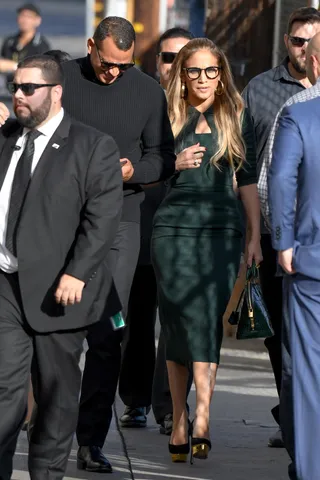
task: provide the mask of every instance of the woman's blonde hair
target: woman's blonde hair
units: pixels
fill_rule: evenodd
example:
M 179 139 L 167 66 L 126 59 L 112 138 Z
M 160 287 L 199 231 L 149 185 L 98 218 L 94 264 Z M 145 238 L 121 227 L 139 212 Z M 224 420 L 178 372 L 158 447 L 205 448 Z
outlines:
M 204 38 L 190 40 L 180 51 L 173 62 L 167 91 L 168 105 L 168 111 L 175 139 L 188 121 L 188 111 L 187 90 L 183 99 L 181 96 L 183 80 L 182 81 L 183 69 L 187 60 L 194 54 L 200 50 L 208 50 L 217 58 L 218 66 L 221 67 L 220 73 L 221 89 L 220 95 L 215 94 L 214 101 L 214 120 L 218 135 L 218 150 L 214 155 L 211 160 L 214 165 L 219 168 L 219 161 L 225 156 L 235 172 L 242 166 L 245 159 L 245 145 L 242 136 L 241 127 L 244 104 L 242 99 L 235 86 L 228 60 L 222 50 L 214 44 L 211 40 Z

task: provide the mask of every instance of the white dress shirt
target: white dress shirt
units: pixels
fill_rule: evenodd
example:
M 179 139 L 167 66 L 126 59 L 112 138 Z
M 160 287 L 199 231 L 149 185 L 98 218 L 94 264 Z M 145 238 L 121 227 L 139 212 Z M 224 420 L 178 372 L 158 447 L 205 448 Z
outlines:
M 31 130 L 25 127 L 22 134 L 18 139 L 15 145 L 21 149 L 13 150 L 13 154 L 0 192 L 0 269 L 7 273 L 12 273 L 18 271 L 18 261 L 16 257 L 12 255 L 10 251 L 6 247 L 6 238 L 7 224 L 10 204 L 11 192 L 15 171 L 19 160 L 23 153 L 26 141 L 26 134 Z M 31 172 L 32 176 L 44 151 L 52 136 L 62 121 L 64 114 L 63 107 L 62 109 L 53 117 L 43 125 L 37 129 L 42 134 L 34 140 L 35 150 L 32 163 Z

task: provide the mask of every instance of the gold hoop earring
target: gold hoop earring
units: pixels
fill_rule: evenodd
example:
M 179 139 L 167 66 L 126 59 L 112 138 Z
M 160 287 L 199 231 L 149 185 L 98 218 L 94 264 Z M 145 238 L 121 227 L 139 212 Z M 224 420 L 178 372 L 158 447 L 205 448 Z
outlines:
M 216 95 L 220 95 L 219 96 L 223 94 L 224 92 L 224 85 L 222 81 L 220 79 L 218 82 L 218 86 L 215 91 Z
M 181 88 L 181 97 L 183 100 L 186 96 L 186 86 L 183 82 Z

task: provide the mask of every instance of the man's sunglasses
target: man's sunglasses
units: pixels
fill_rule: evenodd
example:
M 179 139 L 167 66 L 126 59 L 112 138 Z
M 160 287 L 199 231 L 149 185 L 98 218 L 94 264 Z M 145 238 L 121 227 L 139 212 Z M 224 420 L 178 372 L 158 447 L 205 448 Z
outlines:
M 302 47 L 307 41 L 308 44 L 311 39 L 312 38 L 306 38 L 294 36 L 290 36 L 289 34 L 289 38 L 292 44 L 293 45 L 298 47 Z
M 172 64 L 174 60 L 177 55 L 177 53 L 173 52 L 160 52 L 159 55 L 161 58 L 163 62 L 163 63 L 168 64 Z
M 201 75 L 202 71 L 204 71 L 207 78 L 209 79 L 213 79 L 217 78 L 222 67 L 214 66 L 213 66 L 203 69 L 196 67 L 192 67 L 184 68 L 182 69 L 186 71 L 188 77 L 190 80 L 194 80 L 198 79 Z
M 53 87 L 59 85 L 57 84 L 44 84 L 28 83 L 24 83 L 20 84 L 12 82 L 9 82 L 7 86 L 10 93 L 14 94 L 20 89 L 24 95 L 28 96 L 32 96 L 35 92 L 35 90 L 40 88 L 47 87 Z
M 118 72 L 124 72 L 136 65 L 135 64 L 134 60 L 130 63 L 117 63 L 104 61 L 100 54 L 97 45 L 96 48 L 102 70 L 107 71 L 116 68 L 120 71 Z

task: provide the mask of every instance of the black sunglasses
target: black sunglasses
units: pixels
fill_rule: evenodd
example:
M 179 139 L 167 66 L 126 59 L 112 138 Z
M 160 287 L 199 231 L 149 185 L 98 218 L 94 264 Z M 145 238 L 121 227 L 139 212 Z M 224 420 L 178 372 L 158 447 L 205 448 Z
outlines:
M 221 69 L 221 67 L 216 66 L 213 66 L 203 69 L 196 67 L 187 67 L 182 69 L 186 71 L 188 77 L 190 80 L 194 80 L 198 79 L 201 75 L 202 71 L 204 71 L 207 78 L 209 79 L 213 79 L 217 78 Z
M 7 86 L 9 91 L 11 94 L 15 94 L 19 89 L 23 92 L 24 95 L 28 96 L 32 96 L 35 92 L 35 90 L 40 88 L 47 87 L 53 87 L 59 85 L 57 84 L 44 84 L 28 83 L 24 83 L 20 84 L 12 82 L 9 82 Z
M 168 64 L 172 64 L 174 60 L 177 55 L 177 53 L 173 52 L 161 52 L 158 54 L 162 59 L 163 63 Z
M 294 36 L 290 36 L 289 34 L 289 38 L 292 44 L 293 45 L 298 47 L 302 47 L 307 41 L 307 43 L 312 39 L 310 38 L 306 38 Z
M 101 57 L 97 46 L 95 45 L 99 59 L 102 70 L 107 71 L 108 71 L 114 68 L 118 68 L 119 72 L 124 72 L 136 65 L 134 59 L 132 63 L 117 63 L 104 61 L 102 57 Z

